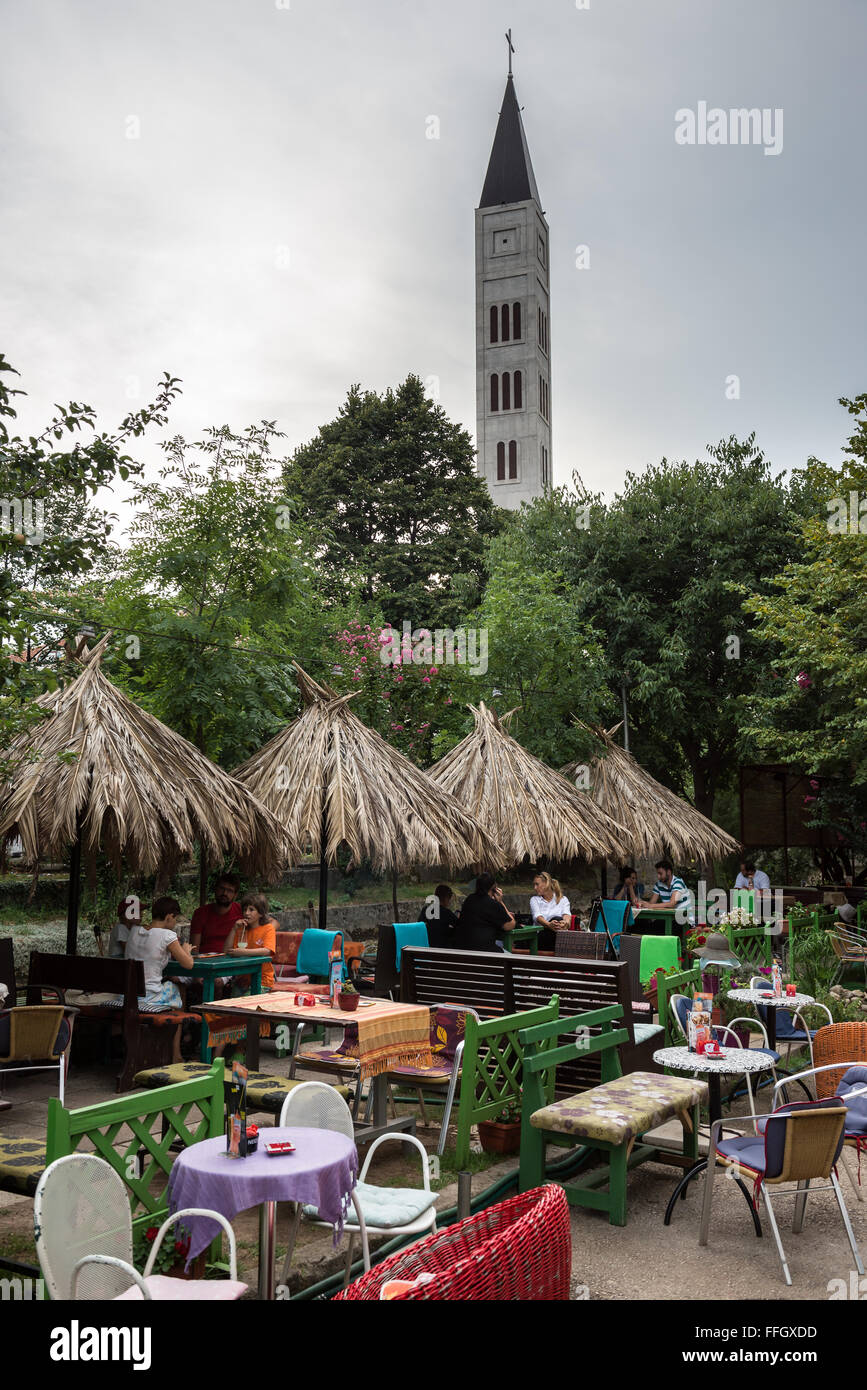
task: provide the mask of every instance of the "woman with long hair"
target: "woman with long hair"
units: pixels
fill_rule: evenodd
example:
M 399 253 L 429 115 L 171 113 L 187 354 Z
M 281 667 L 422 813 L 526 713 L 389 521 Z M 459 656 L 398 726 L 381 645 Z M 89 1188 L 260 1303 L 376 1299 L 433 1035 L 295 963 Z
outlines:
M 571 905 L 563 893 L 559 882 L 546 872 L 541 871 L 533 878 L 534 893 L 530 901 L 530 912 L 534 923 L 541 925 L 544 929 L 539 938 L 539 949 L 553 951 L 555 943 L 554 933 L 561 930 L 569 930 L 571 926 Z

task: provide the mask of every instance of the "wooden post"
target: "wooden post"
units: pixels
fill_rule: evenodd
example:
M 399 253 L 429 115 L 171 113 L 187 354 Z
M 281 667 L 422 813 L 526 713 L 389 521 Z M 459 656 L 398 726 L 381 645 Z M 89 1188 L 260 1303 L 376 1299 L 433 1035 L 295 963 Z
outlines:
M 318 925 L 321 930 L 325 930 L 327 926 L 327 901 L 328 879 L 327 851 L 328 821 L 326 794 L 327 789 L 323 783 L 322 795 L 320 862 L 319 889 L 319 918 Z
M 199 846 L 200 854 L 199 877 L 199 906 L 205 906 L 207 899 L 208 869 L 208 863 L 204 843 L 200 841 Z
M 77 823 L 77 833 L 70 852 L 70 871 L 68 895 L 66 954 L 74 956 L 77 952 L 77 936 L 80 898 L 81 846 L 80 817 Z

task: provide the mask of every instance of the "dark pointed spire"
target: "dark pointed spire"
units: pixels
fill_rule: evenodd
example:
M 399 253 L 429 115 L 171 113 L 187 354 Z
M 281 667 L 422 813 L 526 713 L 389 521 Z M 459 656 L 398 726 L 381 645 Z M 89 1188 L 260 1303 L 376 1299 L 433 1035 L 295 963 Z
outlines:
M 514 80 L 509 74 L 479 206 L 483 208 L 534 199 L 541 205 L 515 90 Z

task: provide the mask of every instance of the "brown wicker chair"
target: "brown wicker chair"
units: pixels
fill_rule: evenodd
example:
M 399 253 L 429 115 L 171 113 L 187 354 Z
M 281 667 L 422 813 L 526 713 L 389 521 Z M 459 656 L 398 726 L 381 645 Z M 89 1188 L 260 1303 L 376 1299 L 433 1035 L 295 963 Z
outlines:
M 64 1103 L 66 1053 L 71 1036 L 71 1027 L 64 1015 L 69 1011 L 61 1004 L 14 1007 L 0 1014 L 0 1073 L 58 1070 L 60 1103 Z M 66 1029 L 61 1037 L 61 1027 Z
M 813 1064 L 814 1068 L 827 1067 L 839 1061 L 839 1068 L 820 1073 L 815 1080 L 817 1098 L 823 1099 L 834 1095 L 845 1070 L 853 1064 L 867 1064 L 867 1021 L 829 1024 L 817 1031 L 813 1043 Z

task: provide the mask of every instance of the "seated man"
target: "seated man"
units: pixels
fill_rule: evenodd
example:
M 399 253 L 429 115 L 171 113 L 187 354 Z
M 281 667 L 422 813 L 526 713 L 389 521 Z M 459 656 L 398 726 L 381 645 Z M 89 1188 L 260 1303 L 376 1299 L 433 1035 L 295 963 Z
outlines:
M 694 925 L 693 897 L 682 877 L 675 875 L 671 861 L 667 859 L 662 859 L 655 864 L 658 877 L 650 899 L 640 904 L 642 909 L 664 909 L 669 910 L 679 907 L 686 911 L 688 924 Z
M 734 885 L 736 890 L 754 890 L 758 892 L 769 891 L 771 886 L 769 876 L 763 871 L 757 869 L 754 862 L 743 860 Z

